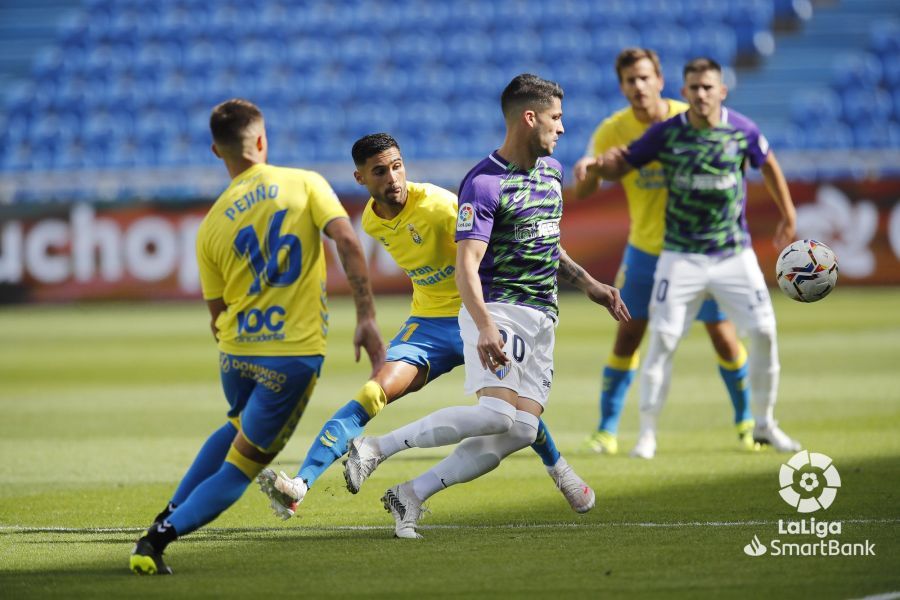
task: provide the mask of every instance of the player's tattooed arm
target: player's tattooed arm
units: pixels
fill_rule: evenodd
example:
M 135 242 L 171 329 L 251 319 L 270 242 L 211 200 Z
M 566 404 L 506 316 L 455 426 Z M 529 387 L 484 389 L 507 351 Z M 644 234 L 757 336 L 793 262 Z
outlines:
M 359 241 L 348 219 L 342 217 L 333 219 L 325 226 L 324 231 L 336 244 L 339 259 L 344 269 L 357 311 L 357 325 L 354 337 L 355 358 L 358 362 L 360 355 L 360 348 L 365 350 L 372 364 L 372 377 L 383 367 L 385 356 L 385 348 L 375 320 L 375 311 L 374 300 L 369 278 L 367 264 Z
M 605 307 L 613 318 L 618 321 L 630 321 L 630 313 L 622 300 L 618 289 L 600 282 L 595 279 L 584 269 L 579 265 L 560 246 L 560 260 L 558 274 L 558 279 L 571 284 L 584 292 L 590 300 Z

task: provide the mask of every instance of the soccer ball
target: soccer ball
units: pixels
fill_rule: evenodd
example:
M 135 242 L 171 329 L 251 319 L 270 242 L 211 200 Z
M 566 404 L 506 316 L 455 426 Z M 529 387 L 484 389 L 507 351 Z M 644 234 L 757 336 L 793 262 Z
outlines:
M 815 302 L 827 296 L 835 286 L 838 278 L 838 263 L 833 251 L 826 245 L 811 239 L 794 241 L 781 252 L 776 264 L 776 279 L 781 290 L 792 299 L 802 302 Z

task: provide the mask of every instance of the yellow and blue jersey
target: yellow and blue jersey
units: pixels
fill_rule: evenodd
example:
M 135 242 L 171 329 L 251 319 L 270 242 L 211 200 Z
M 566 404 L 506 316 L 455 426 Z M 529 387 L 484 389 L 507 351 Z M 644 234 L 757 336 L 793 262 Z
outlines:
M 326 266 L 320 231 L 333 219 L 348 215 L 325 178 L 312 171 L 257 164 L 237 176 L 215 202 L 199 227 L 196 244 L 203 297 L 208 300 L 222 298 L 227 306 L 216 321 L 220 350 L 229 354 L 255 356 L 320 355 L 325 352 L 328 317 L 325 288 Z
M 365 232 L 380 242 L 410 278 L 413 285 L 413 295 L 410 315 L 414 317 L 457 317 L 461 302 L 454 278 L 456 255 L 455 231 L 457 214 L 457 199 L 454 194 L 440 187 L 425 183 L 407 182 L 408 195 L 407 201 L 399 215 L 392 219 L 382 219 L 373 210 L 374 200 L 370 199 L 363 213 L 362 226 Z
M 638 249 L 649 254 L 659 255 L 662 249 L 665 230 L 665 209 L 668 194 L 666 180 L 662 165 L 657 161 L 653 161 L 627 174 L 621 181 L 626 193 L 631 221 L 628 243 Z M 615 113 L 603 121 L 592 135 L 587 151 L 588 155 L 599 156 L 613 147 L 626 146 L 642 136 L 651 125 L 638 120 L 630 106 Z M 670 118 L 687 110 L 688 105 L 682 102 L 666 98 L 669 108 L 666 118 Z

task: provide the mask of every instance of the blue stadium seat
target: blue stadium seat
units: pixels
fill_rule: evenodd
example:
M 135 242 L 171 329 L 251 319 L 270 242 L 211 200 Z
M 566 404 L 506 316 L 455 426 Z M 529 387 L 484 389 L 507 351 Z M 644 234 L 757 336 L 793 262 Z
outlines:
M 877 85 L 881 79 L 882 71 L 881 61 L 873 54 L 861 52 L 849 52 L 838 55 L 833 61 L 833 85 L 840 91 L 863 87 L 872 87 Z
M 724 25 L 705 25 L 690 30 L 691 45 L 689 58 L 702 56 L 712 58 L 724 66 L 733 65 L 738 51 L 738 41 L 733 29 Z
M 809 123 L 805 137 L 805 144 L 808 149 L 841 149 L 852 148 L 854 144 L 853 134 L 851 128 L 839 121 L 815 121 Z
M 771 148 L 776 152 L 783 150 L 803 149 L 807 145 L 805 132 L 803 127 L 793 124 L 781 124 L 776 127 L 766 127 L 763 132 L 769 142 Z
M 900 147 L 900 125 L 894 122 L 885 122 L 883 123 L 871 123 L 863 126 L 855 127 L 853 132 L 854 136 L 855 147 L 862 149 L 875 149 L 896 148 Z
M 695 34 L 675 25 L 655 22 L 641 30 L 641 43 L 643 47 L 654 49 L 660 56 L 670 60 L 681 60 L 691 52 L 692 38 Z
M 796 123 L 801 125 L 811 120 L 822 121 L 820 120 L 830 121 L 836 119 L 840 119 L 843 108 L 840 96 L 828 88 L 821 88 L 796 92 L 791 99 L 791 119 Z
M 619 52 L 625 48 L 640 46 L 641 42 L 641 38 L 640 34 L 636 29 L 629 27 L 618 27 L 614 29 L 605 31 L 600 34 L 592 36 L 592 56 L 597 57 L 609 57 L 609 62 L 610 68 L 614 68 L 614 61 Z
M 883 73 L 882 74 L 882 81 L 885 87 L 891 90 L 900 90 L 900 52 L 895 54 L 885 55 L 882 58 Z
M 843 119 L 849 123 L 853 123 L 862 120 L 875 120 L 882 121 L 888 119 L 893 111 L 893 103 L 889 94 L 877 88 L 864 88 L 860 89 L 851 89 L 844 92 L 841 98 L 843 106 Z
M 893 55 L 897 56 L 900 55 L 900 20 L 886 20 L 874 23 L 872 27 L 870 47 L 875 54 L 880 56 Z

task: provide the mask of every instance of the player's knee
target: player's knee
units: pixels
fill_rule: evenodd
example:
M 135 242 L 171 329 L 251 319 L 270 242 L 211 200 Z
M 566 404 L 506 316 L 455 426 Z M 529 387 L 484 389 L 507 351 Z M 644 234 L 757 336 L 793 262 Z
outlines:
M 510 430 L 516 418 L 516 410 L 514 406 L 498 398 L 487 396 L 482 396 L 479 400 L 479 406 L 482 410 L 484 416 L 483 420 L 483 433 L 480 435 L 490 435 L 504 433 Z
M 539 419 L 536 415 L 523 411 L 516 411 L 516 415 L 515 422 L 510 429 L 508 435 L 511 436 L 517 449 L 521 449 L 530 446 L 536 441 L 539 423 Z
M 237 468 L 251 481 L 265 468 L 269 461 L 265 459 L 262 455 L 251 458 L 246 456 L 239 451 L 236 447 L 232 445 L 227 453 L 225 461 L 233 465 Z M 266 462 L 259 462 L 263 460 Z
M 364 409 L 370 418 L 375 416 L 387 405 L 387 398 L 383 389 L 377 382 L 370 380 L 360 389 L 354 398 Z

